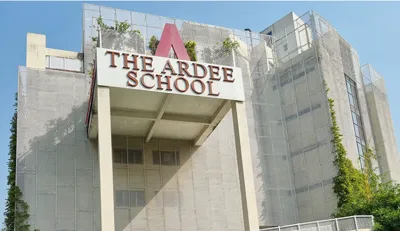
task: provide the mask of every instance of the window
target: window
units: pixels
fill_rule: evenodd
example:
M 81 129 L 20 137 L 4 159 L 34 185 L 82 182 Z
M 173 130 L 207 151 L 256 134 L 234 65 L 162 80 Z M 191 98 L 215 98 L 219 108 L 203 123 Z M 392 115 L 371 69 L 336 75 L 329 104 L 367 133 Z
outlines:
M 271 31 L 267 33 L 267 35 L 272 36 L 272 31 Z
M 142 164 L 143 162 L 143 160 L 142 151 L 137 149 L 128 149 L 128 163 L 131 164 Z
M 365 138 L 363 128 L 362 120 L 361 116 L 358 102 L 358 98 L 356 88 L 356 83 L 346 75 L 345 76 L 346 80 L 346 84 L 351 113 L 356 140 L 357 146 L 357 152 L 358 150 L 360 164 L 362 169 L 364 168 L 364 154 L 366 149 L 365 146 Z
M 76 59 L 71 59 L 63 57 L 51 56 L 46 56 L 46 68 L 50 69 L 63 70 L 77 72 L 83 72 L 83 64 L 82 60 Z
M 116 190 L 115 193 L 115 206 L 121 208 L 121 207 L 125 208 L 134 207 L 141 207 L 145 206 L 146 202 L 145 199 L 145 195 L 144 191 L 136 191 L 120 190 Z
M 127 156 L 126 149 L 124 148 L 114 148 L 113 151 L 114 156 L 113 160 L 114 158 L 114 163 L 118 163 L 125 164 L 127 163 Z
M 143 155 L 142 150 L 138 149 L 115 148 L 114 148 L 113 150 L 114 154 L 113 153 L 114 159 L 114 163 L 125 164 L 129 163 L 130 164 L 143 164 Z
M 164 165 L 179 166 L 180 164 L 180 159 L 179 152 L 169 151 L 153 151 L 153 164 L 156 165 Z

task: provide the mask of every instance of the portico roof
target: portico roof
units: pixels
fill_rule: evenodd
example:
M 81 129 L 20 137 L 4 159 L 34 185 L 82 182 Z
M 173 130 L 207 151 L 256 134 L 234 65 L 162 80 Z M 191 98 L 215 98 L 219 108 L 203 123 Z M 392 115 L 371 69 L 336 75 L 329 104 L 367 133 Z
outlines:
M 147 142 L 154 138 L 192 140 L 195 145 L 201 145 L 230 109 L 229 100 L 222 99 L 163 93 L 110 87 L 111 130 L 113 135 L 124 135 L 144 137 Z M 88 118 L 88 137 L 94 140 L 97 136 L 97 99 L 96 88 L 98 87 L 95 83 L 92 90 L 93 97 L 90 109 L 90 114 Z

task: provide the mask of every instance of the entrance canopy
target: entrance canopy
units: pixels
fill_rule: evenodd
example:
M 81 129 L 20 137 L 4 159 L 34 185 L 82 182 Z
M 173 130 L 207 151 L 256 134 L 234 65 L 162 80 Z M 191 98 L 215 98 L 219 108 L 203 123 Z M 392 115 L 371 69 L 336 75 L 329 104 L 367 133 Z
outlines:
M 231 107 L 230 101 L 244 101 L 244 96 L 242 78 L 240 68 L 193 62 L 154 56 L 150 56 L 97 48 L 96 65 L 91 93 L 91 99 L 88 112 L 88 135 L 90 139 L 96 139 L 98 132 L 97 87 L 109 87 L 111 123 L 111 134 L 116 135 L 124 135 L 144 137 L 147 142 L 154 138 L 193 140 L 194 145 L 201 145 L 226 114 Z

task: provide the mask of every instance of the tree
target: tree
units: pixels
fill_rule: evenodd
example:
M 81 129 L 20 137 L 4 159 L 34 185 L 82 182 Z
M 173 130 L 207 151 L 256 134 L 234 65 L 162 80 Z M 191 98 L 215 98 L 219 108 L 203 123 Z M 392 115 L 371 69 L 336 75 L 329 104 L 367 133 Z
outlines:
M 376 156 L 373 150 L 367 147 L 364 155 L 365 165 L 363 170 L 356 169 L 353 165 L 350 159 L 347 158 L 347 152 L 342 142 L 342 135 L 336 119 L 336 114 L 334 108 L 334 100 L 328 98 L 332 124 L 331 128 L 333 139 L 332 141 L 335 155 L 335 164 L 338 169 L 338 173 L 334 180 L 334 191 L 338 199 L 337 209 L 333 215 L 335 217 L 341 217 L 357 215 L 374 215 L 374 230 L 379 231 L 400 231 L 400 185 L 390 181 L 386 181 L 380 176 L 375 173 L 372 163 Z
M 22 193 L 20 189 L 16 184 L 16 156 L 17 134 L 17 103 L 14 104 L 15 109 L 14 114 L 11 121 L 11 127 L 10 131 L 11 133 L 9 144 L 9 157 L 8 166 L 9 174 L 7 178 L 8 189 L 8 193 L 6 201 L 6 206 L 4 214 L 4 224 L 5 226 L 4 231 L 29 231 L 30 225 L 28 224 L 29 214 L 28 212 L 29 208 L 28 204 L 24 201 L 22 197 Z M 16 96 L 16 102 L 17 100 L 17 94 Z

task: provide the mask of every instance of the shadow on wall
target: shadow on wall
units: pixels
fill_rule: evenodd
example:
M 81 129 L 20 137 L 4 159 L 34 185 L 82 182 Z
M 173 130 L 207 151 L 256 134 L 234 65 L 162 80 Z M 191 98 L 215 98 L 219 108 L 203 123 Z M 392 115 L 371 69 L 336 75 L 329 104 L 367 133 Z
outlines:
M 129 191 L 127 201 L 123 195 L 116 196 L 115 222 L 117 231 L 142 230 L 185 230 L 189 231 L 196 230 L 243 230 L 241 203 L 236 157 L 231 116 L 230 112 L 201 147 L 192 147 L 189 141 L 153 140 L 145 144 L 142 139 L 127 137 L 128 149 L 138 148 L 143 144 L 143 164 L 127 164 L 122 165 L 114 163 L 114 191 Z M 165 157 L 163 153 L 174 153 L 180 157 L 176 164 L 166 165 L 175 162 L 168 157 Z M 113 137 L 114 159 L 115 157 L 115 148 L 119 148 L 118 137 Z M 146 198 L 138 197 L 139 191 L 144 191 Z
M 18 115 L 21 124 L 18 128 L 18 132 L 17 183 L 21 188 L 25 200 L 30 206 L 30 223 L 32 228 L 43 231 L 60 229 L 87 230 L 93 229 L 99 223 L 99 183 L 97 157 L 95 149 L 97 145 L 87 139 L 85 119 L 87 107 L 87 101 L 78 106 L 64 106 L 57 103 L 56 110 L 37 110 L 21 105 Z M 28 120 L 29 127 L 24 126 Z

